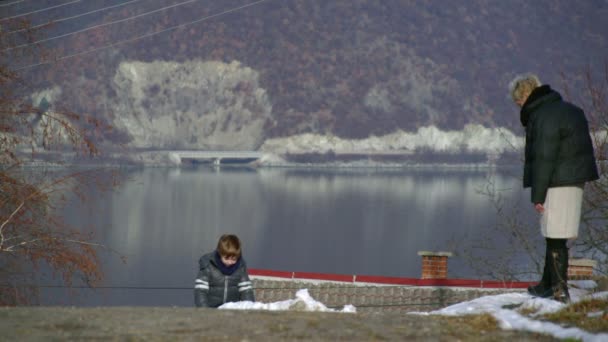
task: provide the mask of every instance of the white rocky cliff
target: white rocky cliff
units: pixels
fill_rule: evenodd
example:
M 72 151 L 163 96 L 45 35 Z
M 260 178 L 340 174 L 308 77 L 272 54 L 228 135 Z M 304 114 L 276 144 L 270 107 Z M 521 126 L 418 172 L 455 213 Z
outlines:
M 272 123 L 271 104 L 266 92 L 259 84 L 258 72 L 235 61 L 228 63 L 209 61 L 192 60 L 181 63 L 158 61 L 148 63 L 136 61 L 123 62 L 119 66 L 113 81 L 115 94 L 113 126 L 117 129 L 127 132 L 132 137 L 129 146 L 134 148 L 155 149 L 200 149 L 223 150 L 256 150 L 263 142 L 265 125 Z

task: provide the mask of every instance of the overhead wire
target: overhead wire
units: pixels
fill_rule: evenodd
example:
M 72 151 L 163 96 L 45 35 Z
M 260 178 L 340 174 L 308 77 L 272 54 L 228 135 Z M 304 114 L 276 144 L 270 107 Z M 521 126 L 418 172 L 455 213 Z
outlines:
M 124 22 L 135 19 L 171 8 L 194 2 L 200 0 L 188 0 L 183 2 L 163 7 L 158 9 L 143 13 L 133 16 L 109 22 L 96 25 L 90 27 L 60 35 L 48 38 L 43 39 L 29 43 L 11 47 L 1 51 L 7 51 L 25 47 L 53 40 L 88 31 L 101 27 L 112 25 L 117 23 Z
M 35 285 L 39 288 L 56 289 L 60 289 L 99 290 L 170 290 L 189 291 L 193 290 L 193 287 L 149 286 L 96 286 L 92 287 L 88 286 L 83 286 L 49 285 Z M 457 301 L 445 301 L 421 303 L 422 302 L 404 302 L 394 301 L 396 302 L 382 303 L 354 304 L 357 308 L 390 307 L 421 306 L 446 306 L 458 303 Z M 286 287 L 255 287 L 254 289 L 258 291 L 268 290 L 272 291 L 281 290 L 297 291 L 299 287 L 288 286 Z M 361 286 L 343 286 L 334 289 L 330 288 L 326 288 L 323 290 L 334 290 L 338 291 L 351 288 L 361 288 Z M 328 308 L 339 308 L 343 305 L 327 305 Z M 5 286 L 0 285 L 0 288 Z
M 35 25 L 30 27 L 26 29 L 21 29 L 13 31 L 7 32 L 7 34 L 30 30 L 45 26 L 51 24 L 62 22 L 80 17 L 91 14 L 106 10 L 123 6 L 136 2 L 140 1 L 142 0 L 132 0 L 121 3 L 105 7 L 97 9 L 69 17 L 66 17 L 49 21 L 47 23 Z
M 80 0 L 72 0 L 74 1 L 64 3 L 62 4 L 56 5 L 41 9 L 29 12 L 16 15 L 9 17 L 4 18 L 0 18 L 0 21 L 3 21 L 20 17 L 31 14 L 38 13 L 53 9 L 72 4 L 78 2 L 82 1 Z
M 4 7 L 16 4 L 25 1 L 23 0 L 18 0 L 16 1 L 4 4 L 0 4 L 0 7 Z
M 34 64 L 28 65 L 14 69 L 14 71 L 17 71 L 34 67 L 54 63 L 58 61 L 78 56 L 107 49 L 119 45 L 132 42 L 149 37 L 166 32 L 181 28 L 190 25 L 201 22 L 246 8 L 271 0 L 259 0 L 254 2 L 231 9 L 214 14 L 189 22 L 173 26 L 139 36 L 115 42 L 111 44 L 100 47 L 87 50 L 53 59 L 53 61 L 36 63 Z

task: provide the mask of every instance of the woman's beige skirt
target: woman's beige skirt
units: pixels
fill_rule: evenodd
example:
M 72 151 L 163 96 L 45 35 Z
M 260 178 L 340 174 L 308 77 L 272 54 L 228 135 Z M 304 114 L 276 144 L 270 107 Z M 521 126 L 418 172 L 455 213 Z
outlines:
M 554 187 L 549 188 L 544 205 L 545 210 L 540 219 L 541 227 L 541 231 L 544 237 L 565 239 L 576 238 L 578 233 L 581 215 L 581 209 L 583 197 L 584 184 L 574 186 Z

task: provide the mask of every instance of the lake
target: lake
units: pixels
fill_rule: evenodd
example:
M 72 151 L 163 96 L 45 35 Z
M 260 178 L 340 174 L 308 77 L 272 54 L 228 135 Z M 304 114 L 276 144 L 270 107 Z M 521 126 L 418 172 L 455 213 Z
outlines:
M 66 290 L 53 288 L 43 291 L 43 302 L 48 304 L 191 306 L 193 285 L 200 255 L 214 249 L 218 238 L 225 233 L 236 233 L 242 239 L 244 256 L 250 268 L 290 271 L 387 276 L 419 278 L 422 262 L 416 252 L 424 250 L 460 253 L 473 248 L 471 237 L 481 238 L 493 233 L 497 222 L 497 214 L 488 197 L 478 192 L 492 182 L 496 188 L 512 190 L 503 193 L 508 202 L 529 203 L 529 190 L 522 190 L 517 170 L 503 171 L 429 167 L 419 169 L 387 168 L 299 168 L 193 167 L 189 168 L 143 168 L 128 171 L 126 180 L 117 191 L 96 196 L 86 206 L 74 204 L 65 209 L 69 222 L 76 225 L 97 224 L 96 240 L 126 256 L 126 264 L 114 253 L 101 253 L 105 279 L 98 290 L 76 290 L 77 296 L 65 297 Z M 479 278 L 465 258 L 456 255 L 449 260 L 449 278 Z M 501 257 L 501 245 L 494 251 L 490 248 L 489 257 Z

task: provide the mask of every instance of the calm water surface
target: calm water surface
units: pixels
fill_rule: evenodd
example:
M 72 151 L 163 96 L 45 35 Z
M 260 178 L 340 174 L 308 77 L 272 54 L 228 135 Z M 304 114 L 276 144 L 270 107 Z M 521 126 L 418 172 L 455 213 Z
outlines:
M 207 168 L 175 169 L 153 168 L 128 172 L 129 179 L 116 192 L 99 196 L 86 207 L 75 205 L 68 209 L 69 221 L 80 226 L 94 221 L 98 227 L 97 239 L 127 257 L 125 264 L 114 254 L 102 253 L 105 278 L 101 289 L 79 291 L 77 296 L 64 297 L 64 290 L 50 289 L 45 292 L 46 303 L 81 305 L 166 305 L 191 306 L 193 281 L 197 271 L 197 261 L 202 253 L 213 250 L 219 236 L 225 233 L 235 233 L 242 239 L 244 255 L 250 268 L 310 272 L 408 277 L 420 277 L 420 258 L 416 253 L 421 250 L 454 251 L 469 248 L 466 237 L 486 234 L 495 223 L 496 215 L 487 198 L 478 192 L 491 176 L 498 188 L 515 190 L 505 193 L 508 200 L 527 201 L 529 194 L 523 191 L 518 178 L 500 172 L 429 169 L 422 170 L 234 168 Z M 451 278 L 470 278 L 476 276 L 464 260 L 454 257 L 449 260 Z

